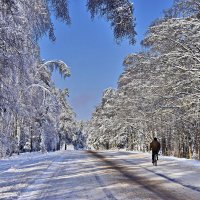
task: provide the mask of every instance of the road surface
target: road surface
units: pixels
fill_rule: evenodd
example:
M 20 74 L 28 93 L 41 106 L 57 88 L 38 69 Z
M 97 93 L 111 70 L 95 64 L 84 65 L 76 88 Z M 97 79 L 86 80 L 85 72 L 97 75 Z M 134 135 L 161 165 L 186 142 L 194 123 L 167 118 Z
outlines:
M 200 168 L 196 167 L 190 166 L 174 159 L 168 159 L 163 157 L 159 159 L 158 166 L 152 166 L 150 154 L 145 154 L 122 151 L 93 152 L 95 151 L 61 151 L 44 154 L 26 154 L 16 158 L 10 159 L 0 160 L 0 199 L 36 200 L 54 200 L 58 199 L 79 200 L 133 200 L 158 200 L 162 199 L 171 200 L 200 200 Z

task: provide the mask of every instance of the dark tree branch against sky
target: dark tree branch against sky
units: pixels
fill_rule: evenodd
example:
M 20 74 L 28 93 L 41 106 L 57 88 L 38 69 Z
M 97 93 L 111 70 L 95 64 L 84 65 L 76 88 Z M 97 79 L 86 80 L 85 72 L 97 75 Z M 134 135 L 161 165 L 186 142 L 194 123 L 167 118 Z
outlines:
M 136 36 L 135 27 L 135 19 L 133 16 L 133 3 L 132 3 L 128 0 L 87 0 L 87 5 L 86 3 L 87 8 L 91 15 L 92 19 L 97 15 L 102 16 L 100 17 L 105 17 L 108 22 L 110 22 L 111 26 L 113 30 L 116 41 L 119 44 L 122 39 L 126 38 L 128 39 L 130 44 L 135 44 L 135 34 Z M 53 12 L 57 18 L 68 24 L 72 21 L 71 20 L 69 14 L 68 4 L 68 0 L 49 0 L 49 4 L 52 8 Z
M 128 38 L 130 44 L 134 44 L 135 42 L 135 34 L 136 36 L 135 27 L 135 19 L 133 16 L 133 4 L 128 0 L 88 0 L 87 7 L 90 12 L 93 19 L 96 15 L 99 15 L 104 17 L 111 23 L 111 27 L 113 28 L 115 37 L 117 42 L 119 42 L 124 38 Z

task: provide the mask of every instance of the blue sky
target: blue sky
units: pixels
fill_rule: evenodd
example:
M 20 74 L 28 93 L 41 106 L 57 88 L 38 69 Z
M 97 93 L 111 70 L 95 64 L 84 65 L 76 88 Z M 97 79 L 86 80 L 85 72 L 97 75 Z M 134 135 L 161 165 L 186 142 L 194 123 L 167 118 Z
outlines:
M 77 115 L 77 120 L 86 120 L 90 119 L 92 113 L 101 100 L 103 91 L 109 87 L 116 88 L 119 76 L 123 71 L 123 67 L 122 65 L 124 57 L 131 53 L 140 51 L 140 46 L 139 44 L 151 22 L 158 17 L 162 15 L 162 10 L 172 6 L 172 0 L 135 0 L 134 5 L 135 9 L 134 14 L 136 18 L 137 44 L 134 46 L 129 45 L 125 39 L 120 45 L 116 45 L 109 23 L 103 19 L 98 17 L 92 21 L 85 5 L 87 0 L 70 0 L 69 3 L 70 14 L 72 23 L 69 27 L 59 21 L 53 20 L 55 29 L 56 38 L 57 38 L 55 42 L 51 42 L 46 36 L 40 41 L 41 55 L 44 60 L 61 59 L 70 67 L 71 73 L 71 77 L 63 80 L 58 73 L 54 73 L 53 78 L 58 88 L 69 88 L 70 97 L 67 99 Z

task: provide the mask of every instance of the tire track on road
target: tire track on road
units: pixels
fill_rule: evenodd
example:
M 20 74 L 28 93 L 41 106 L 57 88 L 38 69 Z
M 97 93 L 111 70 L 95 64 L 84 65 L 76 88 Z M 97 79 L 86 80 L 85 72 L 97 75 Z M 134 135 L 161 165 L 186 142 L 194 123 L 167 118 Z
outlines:
M 102 188 L 102 190 L 106 196 L 106 198 L 108 198 L 110 200 L 117 200 L 117 198 L 113 195 L 111 191 L 104 186 L 106 186 L 102 179 L 101 178 L 98 174 L 96 174 L 94 175 L 96 182 L 97 180 L 97 182 Z M 103 168 L 106 169 L 113 169 L 109 167 L 110 168 Z M 94 168 L 97 166 L 93 164 Z M 87 153 L 88 153 L 88 151 L 84 151 Z
M 95 178 L 101 187 L 102 187 L 104 188 L 102 189 L 104 193 L 105 193 L 107 198 L 111 200 L 117 200 L 110 190 L 109 190 L 106 188 L 103 187 L 105 187 L 104 183 L 98 175 L 95 175 Z

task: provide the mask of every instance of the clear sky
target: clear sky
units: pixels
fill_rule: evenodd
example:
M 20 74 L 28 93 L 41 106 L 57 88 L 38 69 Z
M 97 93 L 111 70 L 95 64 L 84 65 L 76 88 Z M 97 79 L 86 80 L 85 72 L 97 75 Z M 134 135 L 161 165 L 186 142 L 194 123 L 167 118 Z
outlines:
M 55 33 L 57 38 L 56 42 L 52 42 L 45 36 L 40 42 L 41 52 L 42 58 L 46 60 L 57 59 L 63 60 L 71 69 L 71 77 L 63 80 L 58 73 L 54 73 L 53 78 L 58 88 L 68 88 L 70 96 L 68 100 L 74 111 L 77 115 L 77 120 L 88 120 L 95 108 L 101 101 L 103 91 L 109 87 L 116 88 L 118 79 L 123 70 L 123 66 L 122 65 L 124 57 L 131 53 L 140 51 L 140 42 L 152 21 L 162 15 L 163 9 L 169 8 L 172 4 L 172 0 L 134 0 L 134 14 L 136 18 L 137 44 L 134 46 L 129 45 L 125 39 L 120 45 L 116 45 L 109 23 L 103 19 L 98 17 L 92 21 L 86 7 L 86 0 L 69 0 L 69 6 L 72 23 L 69 27 L 58 21 L 54 20 Z

